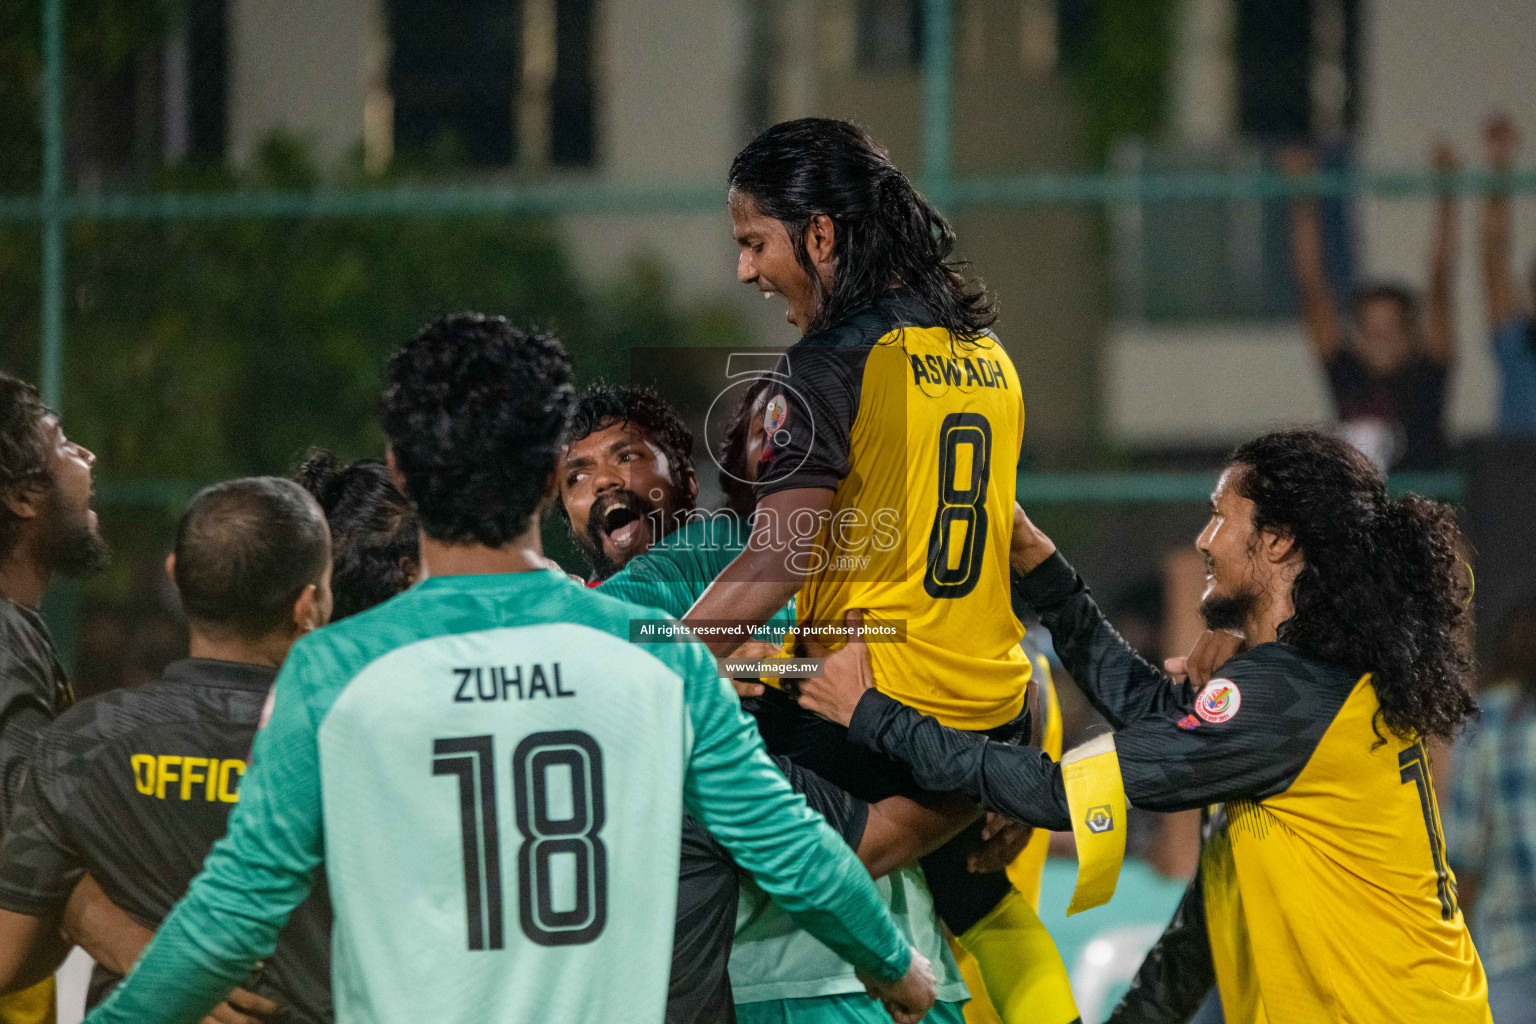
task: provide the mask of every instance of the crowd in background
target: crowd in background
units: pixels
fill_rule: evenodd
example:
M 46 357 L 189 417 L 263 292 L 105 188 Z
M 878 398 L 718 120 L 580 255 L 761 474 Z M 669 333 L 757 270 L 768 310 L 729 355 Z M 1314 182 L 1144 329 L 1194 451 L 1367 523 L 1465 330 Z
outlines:
M 1330 285 L 1317 200 L 1308 198 L 1294 202 L 1291 215 L 1292 255 L 1307 336 L 1327 382 L 1334 413 L 1345 436 L 1386 470 L 1427 470 L 1442 467 L 1447 455 L 1445 420 L 1448 385 L 1456 364 L 1457 343 L 1453 297 L 1459 234 L 1457 199 L 1447 191 L 1438 197 L 1429 251 L 1427 283 L 1422 296 L 1411 286 L 1397 282 L 1373 281 L 1355 290 L 1345 305 Z M 1510 202 L 1506 191 L 1494 190 L 1482 202 L 1478 251 L 1490 340 L 1501 379 L 1495 434 L 1505 437 L 1536 437 L 1536 270 L 1533 262 L 1523 289 L 1512 262 Z M 1507 176 L 1513 168 L 1519 142 L 1513 123 L 1505 115 L 1494 115 L 1484 127 L 1485 167 L 1496 175 Z M 1446 176 L 1459 169 L 1458 155 L 1442 140 L 1431 151 L 1433 171 Z M 1282 154 L 1282 168 L 1291 175 L 1317 170 L 1310 151 L 1298 148 Z

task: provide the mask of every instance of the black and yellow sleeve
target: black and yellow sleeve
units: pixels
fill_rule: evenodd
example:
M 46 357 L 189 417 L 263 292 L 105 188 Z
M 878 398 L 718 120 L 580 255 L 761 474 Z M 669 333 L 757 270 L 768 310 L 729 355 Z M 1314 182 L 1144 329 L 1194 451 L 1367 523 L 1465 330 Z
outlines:
M 848 732 L 849 740 L 911 765 L 917 785 L 932 792 L 963 792 L 985 808 L 1055 832 L 1072 829 L 1066 787 L 1061 765 L 1039 749 L 995 742 L 984 734 L 950 728 L 871 688 L 864 694 L 850 722 Z
M 1199 691 L 1175 681 L 1145 660 L 1112 628 L 1073 569 L 1059 553 L 1013 582 L 1019 598 L 1038 612 L 1068 673 L 1112 725 L 1127 797 L 1132 805 L 1156 811 L 1186 810 L 1236 798 L 1260 799 L 1285 790 L 1302 769 L 1355 685 L 1355 674 L 1307 659 L 1285 644 L 1266 643 L 1239 654 L 1218 669 L 1220 674 Z
M 758 498 L 783 490 L 803 488 L 835 489 L 848 474 L 851 432 L 858 413 L 863 371 L 870 347 L 835 344 L 835 337 L 805 340 L 785 353 L 775 372 L 776 385 L 765 406 L 763 425 L 765 434 L 755 491 Z

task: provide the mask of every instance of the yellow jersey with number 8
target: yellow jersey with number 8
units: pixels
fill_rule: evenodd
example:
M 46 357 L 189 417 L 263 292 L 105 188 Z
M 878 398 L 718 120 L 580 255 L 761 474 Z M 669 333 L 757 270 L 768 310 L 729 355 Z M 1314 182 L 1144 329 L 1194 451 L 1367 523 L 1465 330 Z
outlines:
M 788 349 L 775 371 L 778 387 L 766 406 L 764 455 L 758 473 L 757 496 L 795 488 L 832 489 L 831 512 L 820 522 L 774 524 L 780 535 L 816 536 L 816 544 L 795 569 L 806 574 L 796 602 L 798 632 L 834 650 L 846 641 L 841 629 L 847 611 L 862 610 L 877 688 L 954 728 L 981 730 L 1003 725 L 1021 714 L 1032 667 L 1019 646 L 1024 631 L 1010 608 L 1009 547 L 1025 411 L 1018 378 L 1009 356 L 994 336 L 962 343 L 940 326 L 911 292 L 895 291 Z

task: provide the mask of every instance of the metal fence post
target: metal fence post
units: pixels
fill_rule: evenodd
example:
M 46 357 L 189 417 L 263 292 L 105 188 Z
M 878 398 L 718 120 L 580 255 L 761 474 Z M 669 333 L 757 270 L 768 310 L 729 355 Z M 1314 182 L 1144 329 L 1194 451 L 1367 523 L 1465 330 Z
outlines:
M 952 0 L 923 0 L 923 105 L 924 188 L 930 200 L 942 210 L 951 198 L 952 157 L 951 152 L 952 78 Z
M 45 0 L 43 11 L 43 69 L 42 130 L 44 142 L 42 192 L 46 213 L 43 229 L 42 304 L 42 346 L 40 364 L 40 389 L 45 402 L 57 411 L 62 406 L 64 325 L 63 321 L 65 240 L 63 102 L 64 83 L 63 26 L 64 0 Z

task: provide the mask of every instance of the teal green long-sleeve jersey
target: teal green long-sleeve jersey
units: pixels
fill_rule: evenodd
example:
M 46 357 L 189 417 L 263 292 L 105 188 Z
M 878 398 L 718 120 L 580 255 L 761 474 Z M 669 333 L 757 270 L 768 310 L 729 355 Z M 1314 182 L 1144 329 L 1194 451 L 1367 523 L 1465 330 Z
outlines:
M 630 620 L 663 615 L 589 591 L 553 571 L 510 575 L 434 577 L 382 606 L 322 630 L 297 643 L 277 680 L 271 721 L 260 731 L 228 832 L 122 986 L 87 1019 L 92 1024 L 195 1022 L 273 949 L 277 933 L 323 863 L 335 912 L 333 983 L 338 1021 L 371 1023 L 662 1020 L 670 959 L 681 817 L 686 808 L 802 924 L 858 967 L 888 980 L 904 974 L 911 954 L 860 862 L 780 775 L 707 650 L 697 643 L 629 644 Z

